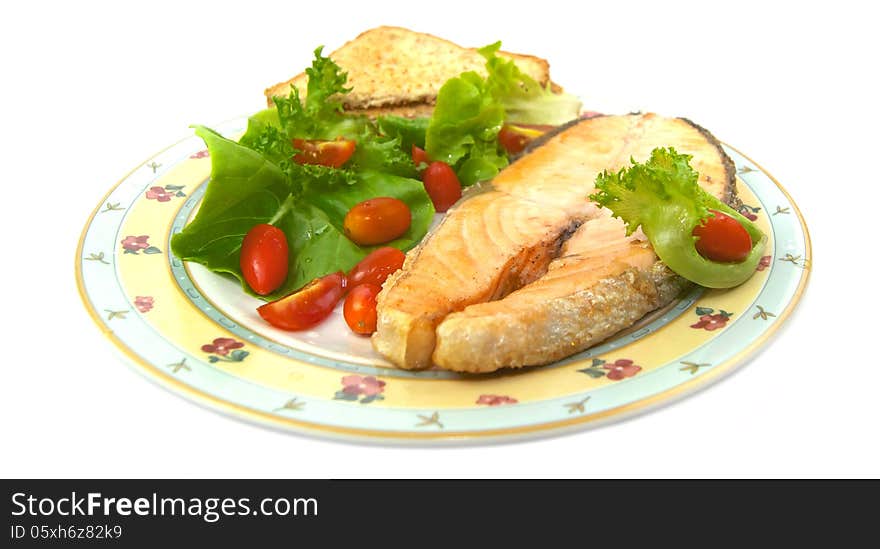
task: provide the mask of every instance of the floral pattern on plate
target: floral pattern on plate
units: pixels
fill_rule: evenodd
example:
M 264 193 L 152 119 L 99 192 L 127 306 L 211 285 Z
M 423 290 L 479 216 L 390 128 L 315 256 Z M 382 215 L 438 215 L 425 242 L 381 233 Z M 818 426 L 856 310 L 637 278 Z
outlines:
M 514 404 L 519 403 L 517 399 L 504 395 L 481 394 L 476 401 L 476 405 L 497 406 L 509 404 Z
M 249 355 L 248 351 L 241 350 L 244 344 L 234 339 L 225 337 L 214 338 L 213 343 L 202 345 L 201 350 L 209 355 L 208 359 L 210 363 L 225 362 L 241 362 Z
M 383 393 L 385 389 L 386 382 L 373 376 L 348 375 L 341 378 L 343 388 L 335 393 L 334 400 L 356 401 L 362 404 L 368 404 L 375 401 L 384 399 Z
M 133 236 L 129 235 L 124 238 L 121 242 L 123 253 L 138 255 L 141 251 L 145 254 L 160 254 L 161 250 L 157 247 L 150 244 L 148 241 L 150 237 L 146 235 Z
M 168 202 L 172 200 L 172 198 L 179 197 L 184 197 L 187 195 L 181 191 L 186 187 L 182 185 L 176 185 L 168 184 L 163 187 L 159 186 L 152 186 L 145 194 L 145 198 L 149 200 L 155 200 L 159 202 Z
M 624 358 L 618 359 L 613 362 L 608 362 L 599 358 L 593 358 L 591 366 L 577 371 L 595 379 L 605 377 L 610 380 L 615 381 L 619 381 L 636 375 L 642 370 L 641 366 L 635 364 L 633 360 Z
M 720 329 L 726 326 L 728 322 L 733 315 L 733 313 L 724 310 L 720 310 L 716 313 L 713 308 L 705 307 L 696 307 L 695 312 L 699 317 L 699 321 L 689 326 L 694 329 L 702 329 L 708 331 L 712 331 Z

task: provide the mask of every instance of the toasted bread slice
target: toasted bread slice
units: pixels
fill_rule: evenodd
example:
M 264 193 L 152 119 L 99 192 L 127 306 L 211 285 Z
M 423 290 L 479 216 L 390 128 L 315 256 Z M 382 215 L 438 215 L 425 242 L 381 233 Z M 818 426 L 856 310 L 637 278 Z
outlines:
M 422 116 L 430 114 L 440 88 L 449 79 L 469 70 L 484 74 L 485 59 L 473 48 L 464 48 L 444 39 L 398 27 L 383 26 L 366 31 L 329 55 L 348 75 L 348 86 L 353 90 L 345 97 L 344 108 L 348 111 L 358 111 L 373 116 L 380 114 L 398 114 L 404 116 Z M 550 83 L 549 62 L 533 56 L 499 52 L 501 56 L 512 59 L 522 71 L 544 86 Z M 275 85 L 265 90 L 268 104 L 272 106 L 272 96 L 288 96 L 291 85 L 296 86 L 304 97 L 308 78 L 302 73 L 289 80 Z

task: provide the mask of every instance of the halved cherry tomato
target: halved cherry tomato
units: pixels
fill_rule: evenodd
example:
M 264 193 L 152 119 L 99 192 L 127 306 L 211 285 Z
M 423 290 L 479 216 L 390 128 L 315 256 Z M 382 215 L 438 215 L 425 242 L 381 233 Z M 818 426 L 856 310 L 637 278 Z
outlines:
M 301 164 L 321 165 L 334 168 L 338 168 L 345 164 L 351 157 L 355 151 L 356 145 L 355 141 L 339 138 L 334 141 L 329 141 L 294 139 L 293 146 L 300 151 L 293 158 L 294 161 Z
M 742 224 L 732 217 L 715 210 L 709 210 L 715 216 L 707 218 L 704 223 L 694 228 L 693 235 L 698 237 L 695 246 L 699 254 L 712 261 L 721 262 L 740 262 L 747 258 L 752 248 L 751 237 Z
M 346 322 L 352 331 L 359 334 L 366 335 L 372 334 L 376 330 L 377 318 L 377 308 L 376 297 L 381 290 L 380 286 L 373 284 L 360 284 L 351 290 L 345 300 L 343 308 L 343 312 Z
M 551 126 L 504 125 L 500 131 L 498 137 L 499 142 L 509 154 L 513 155 L 522 152 L 529 143 L 536 138 L 544 134 Z
M 351 208 L 344 218 L 343 227 L 346 236 L 356 244 L 366 246 L 381 244 L 391 241 L 403 235 L 410 227 L 412 216 L 408 206 L 399 199 L 388 197 L 379 197 L 364 201 Z
M 390 247 L 382 247 L 373 251 L 362 260 L 349 272 L 348 277 L 349 286 L 355 286 L 366 283 L 381 286 L 390 275 L 402 267 L 405 259 L 405 254 L 398 249 Z
M 268 224 L 259 224 L 252 228 L 246 235 L 242 243 L 240 254 L 240 267 L 244 278 L 248 285 L 259 295 L 267 295 L 280 287 L 287 278 L 289 253 L 287 240 L 285 234 L 278 228 Z
M 257 310 L 261 317 L 274 326 L 286 330 L 296 331 L 310 328 L 325 319 L 333 310 L 345 293 L 346 285 L 346 276 L 341 272 L 336 272 L 314 280 L 298 291 L 272 302 L 260 306 Z
M 427 164 L 430 162 L 428 158 L 427 154 L 425 150 L 413 144 L 411 152 L 412 159 L 417 168 L 423 164 Z
M 438 212 L 445 212 L 457 201 L 461 198 L 462 192 L 461 185 L 454 171 L 448 164 L 438 161 L 430 163 L 423 175 L 423 180 L 426 191 L 431 199 L 435 209 Z

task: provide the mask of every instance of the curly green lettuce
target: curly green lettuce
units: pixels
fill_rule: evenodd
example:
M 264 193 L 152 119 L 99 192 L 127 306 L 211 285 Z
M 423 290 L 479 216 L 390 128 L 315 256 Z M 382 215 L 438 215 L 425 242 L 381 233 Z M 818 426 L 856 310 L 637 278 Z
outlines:
M 597 177 L 596 186 L 598 192 L 589 197 L 597 203 L 611 210 L 614 216 L 624 220 L 629 235 L 640 227 L 649 240 L 660 259 L 676 273 L 689 280 L 703 286 L 713 288 L 729 288 L 741 284 L 753 275 L 767 243 L 767 238 L 760 229 L 745 217 L 701 188 L 698 183 L 698 173 L 689 165 L 690 155 L 677 153 L 673 147 L 654 149 L 649 160 L 643 163 L 632 161 L 632 165 L 615 173 L 604 172 Z M 745 260 L 735 263 L 722 263 L 709 260 L 697 253 L 693 230 L 711 215 L 710 210 L 722 212 L 736 219 L 748 232 L 754 246 Z

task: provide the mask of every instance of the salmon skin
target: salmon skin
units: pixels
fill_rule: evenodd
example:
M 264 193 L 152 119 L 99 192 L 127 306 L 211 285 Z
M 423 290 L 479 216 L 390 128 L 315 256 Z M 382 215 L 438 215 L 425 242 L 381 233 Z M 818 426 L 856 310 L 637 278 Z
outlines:
M 461 201 L 406 259 L 403 268 L 389 278 L 378 297 L 378 328 L 371 340 L 375 349 L 400 368 L 417 369 L 435 365 L 448 370 L 481 373 L 497 369 L 549 363 L 586 349 L 632 324 L 647 313 L 671 302 L 688 284 L 661 263 L 640 231 L 627 238 L 624 225 L 590 200 L 597 174 L 647 159 L 654 148 L 671 146 L 694 157 L 690 163 L 700 175 L 700 186 L 726 202 L 734 201 L 735 175 L 733 164 L 710 133 L 685 119 L 661 117 L 651 113 L 587 118 L 566 127 L 504 169 L 491 183 L 491 189 Z

